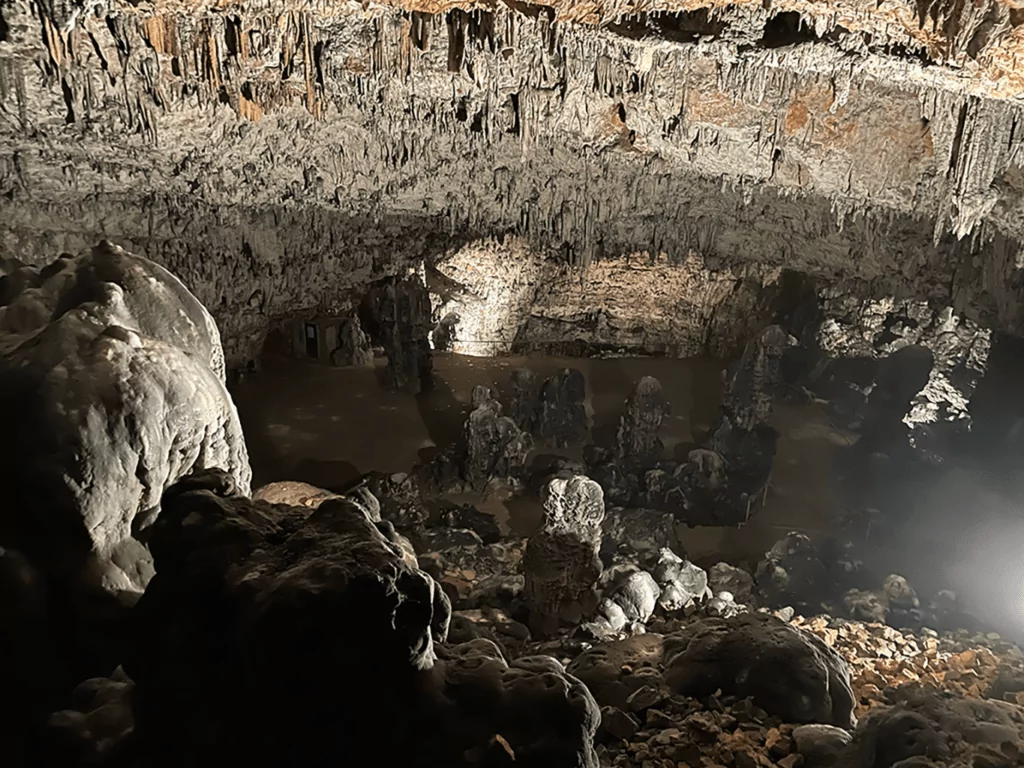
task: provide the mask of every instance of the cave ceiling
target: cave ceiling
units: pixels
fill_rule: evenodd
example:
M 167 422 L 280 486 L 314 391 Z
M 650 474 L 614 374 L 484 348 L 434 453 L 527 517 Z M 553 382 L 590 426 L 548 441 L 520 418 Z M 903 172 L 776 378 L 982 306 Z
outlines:
M 312 282 L 355 281 L 477 238 L 517 235 L 576 266 L 624 253 L 700 254 L 712 265 L 757 262 L 876 285 L 883 291 L 937 297 L 1012 331 L 1021 328 L 1018 241 L 1024 236 L 1021 110 L 1023 11 L 1010 2 L 833 1 L 464 3 L 244 2 L 5 2 L 0 5 L 0 189 L 6 254 L 41 261 L 107 236 L 176 270 L 217 313 L 218 304 L 309 302 Z

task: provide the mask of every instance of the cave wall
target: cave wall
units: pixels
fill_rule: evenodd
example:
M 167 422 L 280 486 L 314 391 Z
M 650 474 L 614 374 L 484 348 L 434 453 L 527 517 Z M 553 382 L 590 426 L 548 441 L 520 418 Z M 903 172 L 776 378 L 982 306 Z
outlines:
M 664 254 L 635 253 L 628 256 L 605 257 L 584 268 L 570 268 L 564 258 L 531 248 L 524 238 L 470 244 L 443 257 L 433 267 L 428 279 L 437 320 L 452 312 L 459 316 L 454 352 L 477 356 L 532 353 L 565 355 L 602 353 L 653 354 L 679 358 L 706 355 L 722 358 L 737 357 L 745 342 L 772 321 L 781 270 L 754 264 L 711 270 L 703 258 L 693 253 L 672 261 Z
M 306 3 L 134 5 L 101 1 L 74 15 L 67 7 L 16 0 L 3 7 L 0 78 L 0 187 L 6 226 L 0 238 L 5 254 L 40 262 L 106 237 L 170 267 L 187 282 L 221 322 L 229 365 L 252 359 L 270 320 L 302 310 L 333 311 L 370 280 L 493 235 L 514 234 L 573 269 L 644 250 L 681 265 L 695 252 L 712 271 L 789 267 L 829 279 L 869 283 L 876 295 L 943 301 L 973 319 L 1015 332 L 1021 327 L 1018 239 L 1022 230 L 1019 108 L 1008 100 L 1021 85 L 1004 64 L 1018 28 L 1001 16 L 984 30 L 976 18 L 951 34 L 943 16 L 919 33 L 902 2 L 871 12 L 841 3 L 827 12 L 815 3 L 740 4 L 717 11 L 620 15 L 625 6 L 529 6 L 510 1 L 488 9 Z

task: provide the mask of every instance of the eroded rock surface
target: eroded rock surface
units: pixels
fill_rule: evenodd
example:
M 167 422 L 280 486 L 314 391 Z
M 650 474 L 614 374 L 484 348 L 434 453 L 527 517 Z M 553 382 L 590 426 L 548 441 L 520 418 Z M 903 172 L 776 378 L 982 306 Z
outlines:
M 164 513 L 154 526 L 152 542 L 158 573 L 136 609 L 134 645 L 123 667 L 133 681 L 134 752 L 166 764 L 217 757 L 268 766 L 299 759 L 307 765 L 330 765 L 364 749 L 364 740 L 385 709 L 402 717 L 373 751 L 383 762 L 423 767 L 503 764 L 514 757 L 516 765 L 597 768 L 592 743 L 598 720 L 597 708 L 588 691 L 552 658 L 534 657 L 506 661 L 497 647 L 485 640 L 444 647 L 451 615 L 449 602 L 430 576 L 416 568 L 386 534 L 389 522 L 374 523 L 361 505 L 346 498 L 325 499 L 316 509 L 270 504 L 238 496 L 225 474 L 208 473 L 191 478 L 165 495 Z
M 223 466 L 239 488 L 248 491 L 250 471 L 240 423 L 224 382 L 225 368 L 218 330 L 210 314 L 177 278 L 158 265 L 104 242 L 79 257 L 62 257 L 43 269 L 8 264 L 0 287 L 0 393 L 7 416 L 0 473 L 9 499 L 0 515 L 0 543 L 18 548 L 50 577 L 87 581 L 110 591 L 141 591 L 153 574 L 152 560 L 136 536 L 156 518 L 164 490 L 195 468 Z
M 620 419 L 620 424 L 617 436 L 617 458 L 629 466 L 641 468 L 647 468 L 656 464 L 661 458 L 664 447 L 659 435 L 663 420 L 670 414 L 670 407 L 664 395 L 661 384 L 657 379 L 647 376 L 637 382 L 633 391 L 627 400 L 625 409 Z
M 718 690 L 740 696 L 752 696 L 758 706 L 791 722 L 822 723 L 849 728 L 857 723 L 853 713 L 855 704 L 846 661 L 817 637 L 800 631 L 771 616 L 747 614 L 730 619 L 706 619 L 665 641 L 665 680 L 673 690 L 695 697 L 707 696 Z
M 523 561 L 525 584 L 524 596 L 530 609 L 531 630 L 539 637 L 553 635 L 561 625 L 577 625 L 597 608 L 596 583 L 603 569 L 599 555 L 601 543 L 601 525 L 605 512 L 602 488 L 584 475 L 569 478 L 554 478 L 547 485 L 543 499 L 544 517 L 540 530 L 529 538 Z

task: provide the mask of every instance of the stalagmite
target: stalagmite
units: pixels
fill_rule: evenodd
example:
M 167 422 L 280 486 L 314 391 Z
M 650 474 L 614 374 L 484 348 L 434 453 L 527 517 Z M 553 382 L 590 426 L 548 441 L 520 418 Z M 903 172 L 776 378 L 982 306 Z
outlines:
M 577 624 L 597 608 L 596 582 L 602 570 L 599 554 L 605 509 L 602 488 L 584 475 L 570 478 L 556 478 L 550 481 L 544 492 L 544 518 L 540 530 L 530 538 L 524 555 L 525 597 L 530 610 L 531 630 L 540 637 L 553 635 L 562 624 Z

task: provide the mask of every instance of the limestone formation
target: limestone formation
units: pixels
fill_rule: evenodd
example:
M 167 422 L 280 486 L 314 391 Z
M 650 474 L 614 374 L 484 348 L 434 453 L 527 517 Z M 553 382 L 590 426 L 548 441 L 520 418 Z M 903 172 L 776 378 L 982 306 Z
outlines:
M 511 374 L 508 414 L 516 423 L 520 429 L 534 434 L 540 415 L 540 389 L 535 375 L 531 370 L 524 368 L 518 368 Z
M 408 391 L 414 394 L 431 389 L 432 383 L 432 363 L 428 335 L 431 329 L 430 299 L 426 288 L 416 275 L 411 275 L 386 281 L 381 285 L 375 286 L 369 297 L 369 302 L 387 358 L 387 363 L 384 373 L 384 383 L 390 388 Z
M 0 467 L 8 499 L 0 516 L 0 544 L 20 550 L 49 579 L 65 583 L 84 581 L 112 592 L 140 592 L 153 575 L 152 560 L 137 536 L 158 517 L 163 490 L 194 469 L 218 465 L 226 468 L 239 488 L 247 491 L 251 473 L 238 416 L 224 385 L 225 369 L 219 334 L 210 314 L 177 278 L 156 264 L 104 242 L 78 257 L 62 256 L 44 269 L 9 264 L 0 288 L 0 391 L 7 417 Z
M 670 409 L 663 393 L 661 383 L 653 377 L 647 376 L 638 381 L 627 400 L 625 410 L 621 417 L 617 438 L 617 458 L 628 466 L 642 468 L 652 467 L 662 458 L 663 446 L 659 434 L 663 421 L 670 414 Z
M 467 418 L 465 429 L 466 450 L 464 471 L 467 482 L 476 489 L 483 489 L 492 480 L 515 481 L 524 475 L 528 455 L 533 447 L 533 440 L 529 433 L 520 430 L 513 419 L 503 415 L 502 406 L 488 387 L 476 386 L 473 392 L 472 399 L 474 407 Z
M 457 339 L 457 331 L 458 325 L 461 319 L 457 313 L 450 312 L 440 319 L 431 332 L 431 340 L 434 350 L 439 351 L 452 351 L 455 346 Z
M 439 517 L 439 524 L 454 529 L 469 529 L 476 533 L 484 544 L 493 544 L 498 542 L 502 536 L 501 529 L 494 515 L 480 510 L 473 506 L 465 504 L 461 505 L 443 504 Z
M 727 694 L 752 697 L 757 705 L 789 722 L 830 724 L 849 729 L 857 723 L 853 713 L 855 703 L 847 665 L 840 655 L 815 636 L 798 630 L 771 616 L 745 614 L 732 619 L 708 619 L 697 623 L 665 641 L 665 680 L 673 690 L 691 696 L 706 696 L 720 690 Z
M 538 416 L 534 433 L 540 442 L 549 443 L 556 447 L 563 448 L 571 444 L 584 442 L 589 433 L 590 421 L 585 405 L 586 391 L 585 379 L 580 371 L 566 368 L 545 380 L 540 389 Z
M 704 601 L 712 596 L 708 583 L 708 574 L 701 568 L 675 554 L 671 549 L 665 548 L 659 551 L 653 571 L 654 577 L 662 588 L 660 604 L 662 608 L 671 613 L 681 610 L 693 610 L 697 602 Z
M 920 12 L 907 1 L 868 7 L 841 0 L 760 5 L 663 2 L 642 8 L 616 0 L 596 6 L 566 1 L 546 6 L 420 4 L 310 7 L 299 14 L 284 0 L 254 6 L 232 3 L 228 14 L 196 1 L 159 8 L 112 0 L 99 5 L 11 2 L 3 9 L 4 108 L 19 119 L 2 129 L 7 251 L 78 249 L 106 232 L 203 287 L 201 297 L 225 326 L 230 360 L 239 366 L 256 356 L 269 320 L 299 308 L 334 307 L 352 290 L 469 240 L 516 233 L 561 265 L 566 285 L 581 278 L 573 272 L 609 257 L 647 253 L 680 262 L 695 252 L 711 274 L 703 289 L 729 299 L 745 281 L 761 282 L 746 266 L 786 267 L 893 295 L 942 296 L 1007 329 L 1018 326 L 1019 287 L 1013 278 L 1021 233 L 1019 183 L 1019 20 L 1006 3 L 932 5 Z M 646 308 L 609 320 L 581 310 L 582 322 L 641 336 Z M 544 331 L 570 312 L 564 307 L 535 319 Z M 742 302 L 730 315 L 754 314 Z
M 760 332 L 745 348 L 742 356 L 727 379 L 723 401 L 724 416 L 732 428 L 748 432 L 767 423 L 772 411 L 773 401 L 783 380 L 781 365 L 783 354 L 794 342 L 782 327 L 774 324 Z
M 340 324 L 338 330 L 338 346 L 330 353 L 332 364 L 341 367 L 364 367 L 373 365 L 373 354 L 369 339 L 362 329 L 358 317 L 348 317 Z
M 937 762 L 952 765 L 1010 764 L 1016 763 L 1017 745 L 1024 735 L 1024 708 L 1007 702 L 952 697 L 925 686 L 905 686 L 895 693 L 893 705 L 875 712 L 861 723 L 847 752 L 850 764 L 871 765 L 920 765 Z
M 389 521 L 402 530 L 410 532 L 424 524 L 431 514 L 425 503 L 419 481 L 416 476 L 406 473 L 371 473 L 366 479 L 366 487 L 373 496 L 380 501 L 380 517 Z
M 721 561 L 708 570 L 708 586 L 716 595 L 722 592 L 729 592 L 737 603 L 746 603 L 751 599 L 754 587 L 754 579 L 748 571 Z
M 287 504 L 291 506 L 305 506 L 316 508 L 327 499 L 334 498 L 338 495 L 326 490 L 306 483 L 293 481 L 281 481 L 268 484 L 259 488 L 253 493 L 252 498 L 257 501 L 264 501 L 274 504 Z
M 522 764 L 597 768 L 591 742 L 597 725 L 597 708 L 587 691 L 551 658 L 521 658 L 508 665 L 496 648 L 474 643 L 442 648 L 451 617 L 449 603 L 431 578 L 410 564 L 385 537 L 360 506 L 344 498 L 326 500 L 315 510 L 252 501 L 236 494 L 216 476 L 206 475 L 169 494 L 151 539 L 158 573 L 137 608 L 136 633 L 124 666 L 132 681 L 133 752 L 168 765 L 222 756 L 256 765 L 275 765 L 297 759 L 308 765 L 329 765 L 358 752 L 385 707 L 397 717 L 387 739 L 377 742 L 372 751 L 386 763 L 418 766 L 492 764 L 494 750 L 506 750 Z
M 554 478 L 547 485 L 543 499 L 544 517 L 540 530 L 529 538 L 523 562 L 525 581 L 524 597 L 529 608 L 531 629 L 538 636 L 552 635 L 562 624 L 577 625 L 597 608 L 596 584 L 602 570 L 599 554 L 601 542 L 601 524 L 605 513 L 602 488 L 588 477 L 576 475 L 570 478 Z
M 684 551 L 679 534 L 677 521 L 671 513 L 647 509 L 616 507 L 610 507 L 607 511 L 603 524 L 602 555 L 607 562 L 616 553 L 637 557 L 656 555 L 663 547 L 679 552 Z

